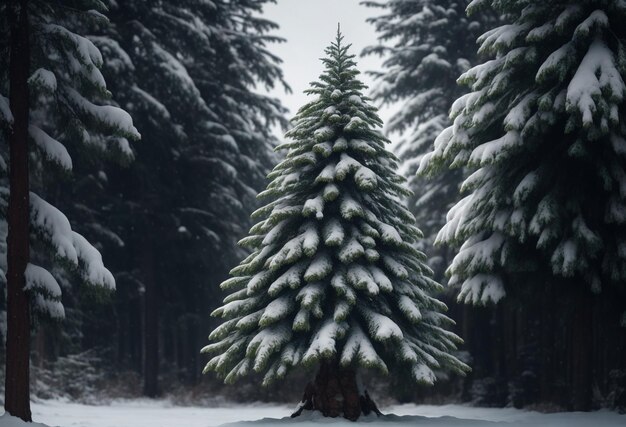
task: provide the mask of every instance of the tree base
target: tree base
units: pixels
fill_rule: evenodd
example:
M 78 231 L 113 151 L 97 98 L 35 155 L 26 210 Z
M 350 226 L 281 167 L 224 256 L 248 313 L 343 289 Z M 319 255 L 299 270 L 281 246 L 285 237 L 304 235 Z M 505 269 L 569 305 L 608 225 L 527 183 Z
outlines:
M 293 418 L 299 416 L 305 410 L 319 411 L 326 417 L 337 417 L 342 416 L 347 419 L 355 421 L 362 415 L 368 415 L 372 413 L 383 415 L 366 391 L 360 394 L 356 379 L 356 372 L 352 369 L 340 367 L 337 362 L 323 361 L 320 366 L 314 381 L 307 384 L 302 400 L 298 408 L 291 416 Z

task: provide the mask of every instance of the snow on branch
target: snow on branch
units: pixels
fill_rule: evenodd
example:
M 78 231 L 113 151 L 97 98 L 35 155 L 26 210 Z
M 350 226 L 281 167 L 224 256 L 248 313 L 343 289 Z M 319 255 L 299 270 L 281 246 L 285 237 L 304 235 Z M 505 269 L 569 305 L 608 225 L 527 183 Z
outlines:
M 24 289 L 34 292 L 34 306 L 35 310 L 42 312 L 56 319 L 62 319 L 65 315 L 64 308 L 60 300 L 61 296 L 61 289 L 58 283 L 51 273 L 39 266 L 29 263 L 25 271 L 26 285 Z
M 39 68 L 32 74 L 28 81 L 29 84 L 41 87 L 50 92 L 56 91 L 57 87 L 57 81 L 56 77 L 54 73 L 48 70 L 41 68 Z
M 598 107 L 597 99 L 601 97 L 603 92 L 615 102 L 623 100 L 625 89 L 624 82 L 616 66 L 613 54 L 603 41 L 595 40 L 589 48 L 567 89 L 567 111 L 578 109 L 582 115 L 583 125 L 590 126 L 593 122 L 593 116 Z
M 67 171 L 72 171 L 72 160 L 67 150 L 63 144 L 51 137 L 45 132 L 37 126 L 31 125 L 29 127 L 29 134 L 35 143 L 42 151 L 45 155 L 47 159 L 52 161 Z
M 103 264 L 101 254 L 81 235 L 73 231 L 67 217 L 59 210 L 35 194 L 30 192 L 30 214 L 31 224 L 36 232 L 40 233 L 56 251 L 56 256 L 64 259 L 76 267 L 82 278 L 92 285 L 99 286 L 109 289 L 115 289 L 115 281 L 113 276 Z
M 102 91 L 106 91 L 106 82 L 100 70 L 103 63 L 103 59 L 101 53 L 97 47 L 87 38 L 77 34 L 60 25 L 54 24 L 46 24 L 41 27 L 45 35 L 56 35 L 75 45 L 75 50 L 65 50 L 64 52 L 68 57 L 69 62 L 76 64 L 79 63 L 83 65 L 80 69 L 82 75 Z
M 120 108 L 110 105 L 97 105 L 92 103 L 75 90 L 68 87 L 66 90 L 70 102 L 83 113 L 91 116 L 104 125 L 114 129 L 118 129 L 127 136 L 136 139 L 140 139 L 141 135 L 133 124 L 132 118 L 127 112 Z
M 473 276 L 463 282 L 461 289 L 457 298 L 458 302 L 464 302 L 468 304 L 486 304 L 490 302 L 496 303 L 502 299 L 506 294 L 502 280 L 499 276 L 481 273 Z M 450 281 L 451 285 L 453 283 L 454 275 Z

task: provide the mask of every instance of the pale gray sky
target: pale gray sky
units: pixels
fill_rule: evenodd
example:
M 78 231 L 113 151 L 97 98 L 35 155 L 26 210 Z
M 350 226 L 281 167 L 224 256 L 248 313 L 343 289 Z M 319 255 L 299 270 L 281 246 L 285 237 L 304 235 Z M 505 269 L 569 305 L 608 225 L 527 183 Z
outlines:
M 283 69 L 286 80 L 293 90 L 292 94 L 287 95 L 280 89 L 273 90 L 272 95 L 279 98 L 290 111 L 290 118 L 294 116 L 298 109 L 307 102 L 307 96 L 302 93 L 308 87 L 310 82 L 316 80 L 323 68 L 320 58 L 324 56 L 324 50 L 334 39 L 339 22 L 346 41 L 352 44 L 352 53 L 357 55 L 356 61 L 361 72 L 361 78 L 368 86 L 372 86 L 372 79 L 364 73 L 369 70 L 377 70 L 381 68 L 381 60 L 373 55 L 361 59 L 360 54 L 364 47 L 377 43 L 377 36 L 373 26 L 365 22 L 367 18 L 381 13 L 380 9 L 368 8 L 359 4 L 360 0 L 278 0 L 276 4 L 266 5 L 263 16 L 279 24 L 280 28 L 275 34 L 286 39 L 286 43 L 272 45 L 270 50 L 284 60 Z M 380 111 L 383 121 L 389 114 L 385 111 Z

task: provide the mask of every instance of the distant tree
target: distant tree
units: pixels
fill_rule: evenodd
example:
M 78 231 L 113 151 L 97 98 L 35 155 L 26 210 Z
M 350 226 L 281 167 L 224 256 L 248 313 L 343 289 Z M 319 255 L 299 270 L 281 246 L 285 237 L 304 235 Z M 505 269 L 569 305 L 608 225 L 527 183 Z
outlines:
M 293 140 L 279 147 L 288 152 L 285 160 L 278 164 L 269 176 L 272 181 L 260 196 L 273 200 L 252 215 L 259 220 L 241 244 L 255 251 L 230 273 L 234 276 L 221 285 L 232 292 L 213 314 L 225 320 L 210 336 L 214 342 L 202 350 L 215 355 L 207 364 L 204 372 L 215 371 L 228 382 L 253 372 L 264 373 L 264 385 L 283 378 L 292 367 L 320 365 L 315 381 L 307 386 L 298 414 L 304 409 L 319 409 L 325 416 L 343 416 L 352 420 L 377 409 L 367 394 L 360 396 L 356 381 L 356 368 L 360 366 L 410 376 L 417 382 L 431 384 L 436 380 L 432 369 L 449 369 L 460 374 L 469 368 L 450 354 L 461 339 L 444 328 L 452 322 L 442 312 L 447 307 L 430 295 L 442 287 L 431 278 L 431 270 L 423 263 L 425 256 L 413 247 L 422 234 L 414 224 L 414 218 L 400 201 L 411 193 L 401 185 L 405 180 L 395 173 L 397 159 L 383 147 L 388 141 L 375 129 L 383 125 L 375 109 L 362 93 L 365 86 L 356 78 L 359 73 L 339 31 L 336 39 L 326 50 L 325 71 L 306 93 L 316 98 L 298 111 L 294 128 L 285 135 Z
M 88 39 L 76 32 L 76 28 L 89 20 L 104 20 L 102 4 L 91 2 L 61 1 L 16 0 L 0 5 L 1 24 L 0 51 L 0 92 L 9 94 L 9 98 L 0 95 L 0 119 L 4 132 L 0 138 L 8 142 L 9 162 L 0 162 L 9 179 L 2 179 L 3 221 L 7 221 L 7 335 L 5 407 L 8 412 L 27 421 L 31 419 L 29 400 L 29 361 L 31 310 L 56 318 L 64 317 L 60 286 L 49 270 L 53 265 L 62 265 L 75 273 L 84 283 L 113 290 L 116 284 L 113 277 L 103 264 L 101 254 L 82 236 L 74 231 L 64 214 L 30 190 L 43 187 L 38 175 L 42 174 L 43 166 L 49 164 L 69 174 L 73 167 L 71 152 L 114 151 L 127 156 L 131 155 L 127 138 L 138 139 L 139 135 L 126 111 L 107 104 L 111 95 L 100 71 L 102 60 L 100 52 Z M 48 268 L 33 264 L 34 259 L 41 260 Z M 29 142 L 33 143 L 34 150 L 29 150 Z
M 197 0 L 169 1 L 137 1 L 111 2 L 110 25 L 91 39 L 107 55 L 103 72 L 110 79 L 122 105 L 130 111 L 143 136 L 141 144 L 136 144 L 137 160 L 127 168 L 105 167 L 103 176 L 81 190 L 81 198 L 107 198 L 105 217 L 112 232 L 122 238 L 123 247 L 109 239 L 107 246 L 119 284 L 126 294 L 141 300 L 143 324 L 139 333 L 143 357 L 144 395 L 153 396 L 159 394 L 160 337 L 165 333 L 175 346 L 163 352 L 170 355 L 180 348 L 179 367 L 186 380 L 194 380 L 200 371 L 198 344 L 204 337 L 200 325 L 205 322 L 206 305 L 216 292 L 213 285 L 227 275 L 227 267 L 246 253 L 235 244 L 249 227 L 248 211 L 256 205 L 255 197 L 275 159 L 273 149 L 278 143 L 272 128 L 285 124 L 285 110 L 277 99 L 258 93 L 257 86 L 272 87 L 283 83 L 280 61 L 266 50 L 267 45 L 281 40 L 269 34 L 277 25 L 260 17 L 265 1 L 241 0 L 201 2 Z M 131 304 L 120 293 L 120 315 L 133 319 Z M 102 184 L 103 194 L 89 189 Z M 131 335 L 126 334 L 129 347 L 134 345 Z
M 622 288 L 626 275 L 626 253 L 623 249 L 626 220 L 626 156 L 624 104 L 626 63 L 625 32 L 626 5 L 622 2 L 600 0 L 508 1 L 474 0 L 468 8 L 472 14 L 491 4 L 507 17 L 509 23 L 490 29 L 480 39 L 480 52 L 492 58 L 466 72 L 459 80 L 473 91 L 457 100 L 452 109 L 454 124 L 442 132 L 435 143 L 433 151 L 423 158 L 420 171 L 433 174 L 449 165 L 467 167 L 473 174 L 462 184 L 466 196 L 449 212 L 447 223 L 438 236 L 438 241 L 462 247 L 449 268 L 452 283 L 461 283 L 460 300 L 477 304 L 499 301 L 508 292 L 523 288 L 536 295 L 548 283 L 566 282 L 559 299 L 571 294 L 576 308 L 571 322 L 575 331 L 570 364 L 573 409 L 589 410 L 591 402 L 592 294 L 612 285 Z
M 459 186 L 463 179 L 463 172 L 460 168 L 443 171 L 430 179 L 416 175 L 420 160 L 431 148 L 436 137 L 451 124 L 448 114 L 453 102 L 466 92 L 466 88 L 456 84 L 456 79 L 478 61 L 476 39 L 484 28 L 486 22 L 493 21 L 493 13 L 475 14 L 469 19 L 464 11 L 470 0 L 389 0 L 363 2 L 366 6 L 382 10 L 383 14 L 367 20 L 375 26 L 380 44 L 367 47 L 362 55 L 378 55 L 384 58 L 383 70 L 372 73 L 377 82 L 372 92 L 374 99 L 399 107 L 385 127 L 391 132 L 401 134 L 402 138 L 395 149 L 401 161 L 400 172 L 408 178 L 409 185 L 414 194 L 409 200 L 409 206 L 426 237 L 420 242 L 421 248 L 437 258 L 428 261 L 439 275 L 443 277 L 444 252 L 432 248 L 437 233 L 445 223 L 445 213 L 458 200 Z
M 428 264 L 434 271 L 434 279 L 446 283 L 445 270 L 454 253 L 451 247 L 434 245 L 437 234 L 444 224 L 447 212 L 460 198 L 459 188 L 464 176 L 464 168 L 451 168 L 429 177 L 416 175 L 422 157 L 431 150 L 436 137 L 451 124 L 449 112 L 454 101 L 469 90 L 455 82 L 460 75 L 478 62 L 476 39 L 488 24 L 495 21 L 497 15 L 489 10 L 468 17 L 465 10 L 470 0 L 387 0 L 361 2 L 378 14 L 367 21 L 375 27 L 379 43 L 363 49 L 362 55 L 379 55 L 384 61 L 382 70 L 371 72 L 376 82 L 372 91 L 374 99 L 393 108 L 394 114 L 385 126 L 387 133 L 398 135 L 399 141 L 393 148 L 400 159 L 400 173 L 406 177 L 413 194 L 408 200 L 408 206 L 425 236 L 418 244 L 418 248 L 429 255 Z M 396 398 L 414 400 L 416 390 L 410 382 L 398 377 L 391 387 Z M 462 331 L 475 315 L 473 310 L 452 306 L 452 315 L 458 323 L 457 330 Z M 475 348 L 476 342 L 468 335 L 464 349 L 475 355 L 488 352 L 481 343 Z M 439 297 L 453 301 L 458 289 L 448 286 Z M 479 362 L 474 372 L 467 380 L 471 382 L 483 371 Z

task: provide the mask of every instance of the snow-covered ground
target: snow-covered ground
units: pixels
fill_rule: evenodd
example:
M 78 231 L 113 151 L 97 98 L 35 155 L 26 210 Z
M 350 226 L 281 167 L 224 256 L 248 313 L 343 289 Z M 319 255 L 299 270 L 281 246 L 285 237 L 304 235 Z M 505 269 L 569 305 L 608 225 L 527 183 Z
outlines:
M 33 420 L 51 426 L 74 427 L 212 427 L 226 424 L 230 427 L 239 426 L 257 427 L 262 426 L 287 426 L 293 424 L 299 427 L 318 426 L 325 423 L 334 426 L 355 426 L 349 421 L 322 419 L 314 415 L 307 415 L 294 420 L 287 417 L 293 408 L 282 405 L 224 405 L 220 407 L 176 406 L 167 401 L 133 400 L 122 400 L 106 405 L 96 406 L 56 401 L 45 401 L 32 404 Z M 384 413 L 393 414 L 382 417 L 370 417 L 360 420 L 369 427 L 381 426 L 386 427 L 411 425 L 445 427 L 514 427 L 518 426 L 557 427 L 626 427 L 626 415 L 609 412 L 544 414 L 507 408 L 476 408 L 459 405 L 434 406 L 428 405 L 400 405 L 382 409 Z M 5 415 L 0 418 L 0 427 L 41 427 L 36 424 L 26 424 Z

